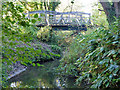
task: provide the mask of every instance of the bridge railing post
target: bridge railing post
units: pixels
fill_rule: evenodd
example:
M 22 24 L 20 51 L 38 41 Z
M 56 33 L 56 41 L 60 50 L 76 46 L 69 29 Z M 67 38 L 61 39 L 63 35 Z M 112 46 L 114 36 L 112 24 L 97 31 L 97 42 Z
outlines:
M 57 25 L 59 26 L 60 25 L 66 26 L 64 25 L 71 25 L 76 26 L 77 24 L 78 27 L 85 24 L 89 24 L 87 25 L 91 24 L 91 14 L 90 13 L 78 12 L 57 12 L 53 11 L 55 12 L 51 11 L 28 11 L 27 13 L 23 13 L 26 15 L 26 18 L 31 19 L 32 19 L 31 14 L 38 14 L 38 16 L 40 19 L 39 18 L 40 22 L 38 23 L 45 26 L 46 24 L 49 25 L 54 25 L 52 24 Z
M 40 14 L 39 12 L 38 17 L 41 18 L 41 13 Z
M 89 14 L 89 24 L 91 24 L 91 14 Z
M 27 18 L 30 19 L 30 14 L 28 10 L 28 14 Z
M 47 15 L 47 13 L 45 13 L 45 19 L 48 26 L 50 25 Z
M 57 22 L 56 17 L 56 13 L 54 16 L 54 23 L 56 23 Z

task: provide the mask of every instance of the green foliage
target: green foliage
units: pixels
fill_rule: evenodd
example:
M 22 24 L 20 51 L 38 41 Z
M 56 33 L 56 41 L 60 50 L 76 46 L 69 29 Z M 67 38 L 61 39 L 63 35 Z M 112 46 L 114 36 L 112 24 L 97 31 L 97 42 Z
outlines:
M 101 27 L 95 31 L 87 35 L 81 35 L 76 37 L 73 42 L 67 50 L 65 55 L 61 61 L 61 63 L 57 70 L 61 71 L 64 74 L 76 76 L 78 76 L 77 83 L 79 84 L 83 82 L 81 81 L 87 81 L 90 85 L 91 83 L 91 88 L 103 88 L 114 87 L 118 87 L 118 83 L 120 82 L 120 45 L 120 29 L 118 25 L 119 21 L 117 20 L 111 27 L 110 26 L 108 31 L 105 27 Z
M 51 28 L 48 26 L 41 28 L 37 33 L 37 37 L 41 40 L 46 42 L 50 41 L 51 35 L 51 30 L 50 32 Z
M 59 54 L 63 53 L 62 52 L 60 47 L 56 45 L 50 45 L 53 52 Z
M 96 7 L 95 9 L 93 9 L 92 20 L 93 21 L 93 25 L 96 25 L 96 26 L 106 26 L 107 27 L 109 25 L 107 19 L 105 19 L 106 18 L 106 15 L 104 11 L 99 11 L 99 10 L 103 10 L 103 8 L 102 5 L 99 2 L 97 6 L 93 6 Z M 97 10 L 96 8 L 98 8 Z M 99 10 L 98 10 L 99 9 Z
M 65 46 L 63 47 L 70 45 L 70 44 L 72 40 L 73 39 L 69 36 L 74 32 L 70 31 L 71 32 L 67 31 L 69 32 L 58 31 L 54 31 L 50 28 L 52 27 L 47 26 L 43 27 L 37 32 L 37 34 L 38 39 L 42 40 L 41 41 L 49 44 L 52 45 Z
M 66 47 L 70 45 L 73 39 L 74 38 L 69 35 L 73 34 L 73 31 L 54 31 L 51 39 L 53 43 L 53 40 L 55 42 L 56 40 L 56 44 L 62 47 Z
M 19 2 L 23 7 L 24 5 L 24 10 L 33 11 L 40 10 L 44 10 L 44 7 L 46 11 L 47 10 L 55 11 L 55 10 L 58 6 L 60 4 L 60 0 L 57 0 L 54 2 L 49 1 L 51 2 L 26 2 L 28 1 L 22 2 L 21 1 Z
M 2 24 L 2 59 L 3 69 L 2 71 L 3 81 L 5 81 L 8 75 L 7 75 L 11 70 L 10 66 L 14 63 L 16 63 L 16 61 L 20 61 L 20 63 L 27 66 L 28 64 L 32 64 L 34 66 L 36 65 L 41 66 L 39 63 L 35 64 L 35 62 L 43 62 L 53 60 L 61 57 L 61 55 L 57 53 L 54 53 L 52 52 L 50 47 L 46 45 L 46 48 L 43 44 L 42 46 L 41 44 L 37 38 L 37 34 L 38 28 L 34 26 L 31 25 L 31 23 L 35 23 L 35 21 L 34 20 L 30 21 L 29 19 L 25 18 L 25 15 L 23 13 L 24 10 L 23 10 L 22 6 L 18 4 L 15 2 L 4 2 L 4 4 L 2 4 L 2 9 L 3 7 L 2 13 L 3 17 L 2 18 L 3 23 Z M 37 18 L 37 15 L 33 16 L 36 18 Z
M 35 13 L 34 18 L 38 18 L 38 14 L 36 14 Z

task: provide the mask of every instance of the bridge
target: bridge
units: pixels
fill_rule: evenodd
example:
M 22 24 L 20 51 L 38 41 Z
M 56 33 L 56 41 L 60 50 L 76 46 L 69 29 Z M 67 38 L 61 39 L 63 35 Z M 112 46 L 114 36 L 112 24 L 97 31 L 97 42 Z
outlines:
M 27 13 L 23 13 L 27 16 L 25 17 L 31 20 L 34 19 L 36 20 L 35 25 L 38 27 L 43 27 L 49 25 L 47 26 L 51 26 L 54 30 L 87 30 L 87 25 L 90 25 L 91 23 L 90 17 L 90 13 L 78 12 L 64 12 L 48 11 L 44 11 L 40 10 L 42 11 L 30 11 Z

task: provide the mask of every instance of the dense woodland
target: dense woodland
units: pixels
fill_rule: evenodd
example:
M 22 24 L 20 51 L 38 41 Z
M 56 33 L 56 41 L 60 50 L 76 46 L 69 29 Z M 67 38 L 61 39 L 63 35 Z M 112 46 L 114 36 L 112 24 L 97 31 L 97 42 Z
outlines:
M 56 71 L 65 76 L 72 76 L 76 78 L 76 82 L 75 82 L 78 86 L 83 82 L 87 82 L 86 84 L 90 88 L 120 88 L 120 20 L 119 18 L 120 14 L 119 10 L 120 2 L 101 2 L 97 4 L 98 10 L 94 8 L 93 13 L 94 13 L 91 17 L 92 25 L 87 27 L 89 29 L 86 31 L 80 31 L 76 33 L 75 32 L 77 31 L 70 31 L 66 32 L 62 31 L 55 31 L 50 29 L 52 28 L 48 26 L 41 28 L 39 28 L 32 24 L 36 23 L 36 19 L 39 20 L 38 15 L 34 15 L 35 19 L 29 20 L 27 17 L 26 19 L 24 13 L 28 11 L 43 10 L 50 10 L 55 11 L 55 10 L 61 2 L 39 2 L 41 3 L 33 2 L 25 2 L 17 1 L 15 2 L 2 2 L 2 58 L 2 87 L 4 88 L 8 87 L 7 84 L 7 80 L 8 74 L 13 70 L 12 65 L 18 61 L 23 65 L 28 67 L 32 65 L 33 66 L 42 66 L 41 62 L 42 63 L 43 63 L 54 60 L 59 60 L 60 63 Z M 112 10 L 112 14 L 110 10 Z

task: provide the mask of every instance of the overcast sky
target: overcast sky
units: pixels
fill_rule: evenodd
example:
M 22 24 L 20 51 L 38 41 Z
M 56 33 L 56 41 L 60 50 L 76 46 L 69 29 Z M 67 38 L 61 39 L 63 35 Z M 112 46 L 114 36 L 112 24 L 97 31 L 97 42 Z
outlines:
M 82 11 L 87 13 L 91 13 L 92 12 L 92 8 L 94 7 L 92 7 L 94 3 L 98 1 L 99 0 L 74 0 L 74 2 L 73 6 L 72 11 Z M 71 6 L 71 1 L 73 0 L 60 0 L 61 2 L 61 3 L 58 8 L 58 9 L 55 10 L 62 12 L 64 9 L 67 11 L 70 11 L 72 9 L 70 7 L 66 9 L 65 9 L 67 6 Z M 31 2 L 36 1 L 58 1 L 56 0 L 26 0 L 29 1 L 33 1 Z
M 99 0 L 74 0 L 73 8 L 71 8 L 75 11 L 82 11 L 88 13 L 86 12 L 91 13 L 92 12 L 92 8 L 94 7 L 92 7 L 94 3 L 98 1 Z M 57 8 L 57 11 L 61 11 L 62 12 L 66 7 L 71 5 L 71 0 L 59 0 L 61 1 L 61 5 L 60 3 L 58 10 Z M 70 7 L 69 8 L 70 10 Z M 68 8 L 67 7 L 67 9 L 68 9 Z

